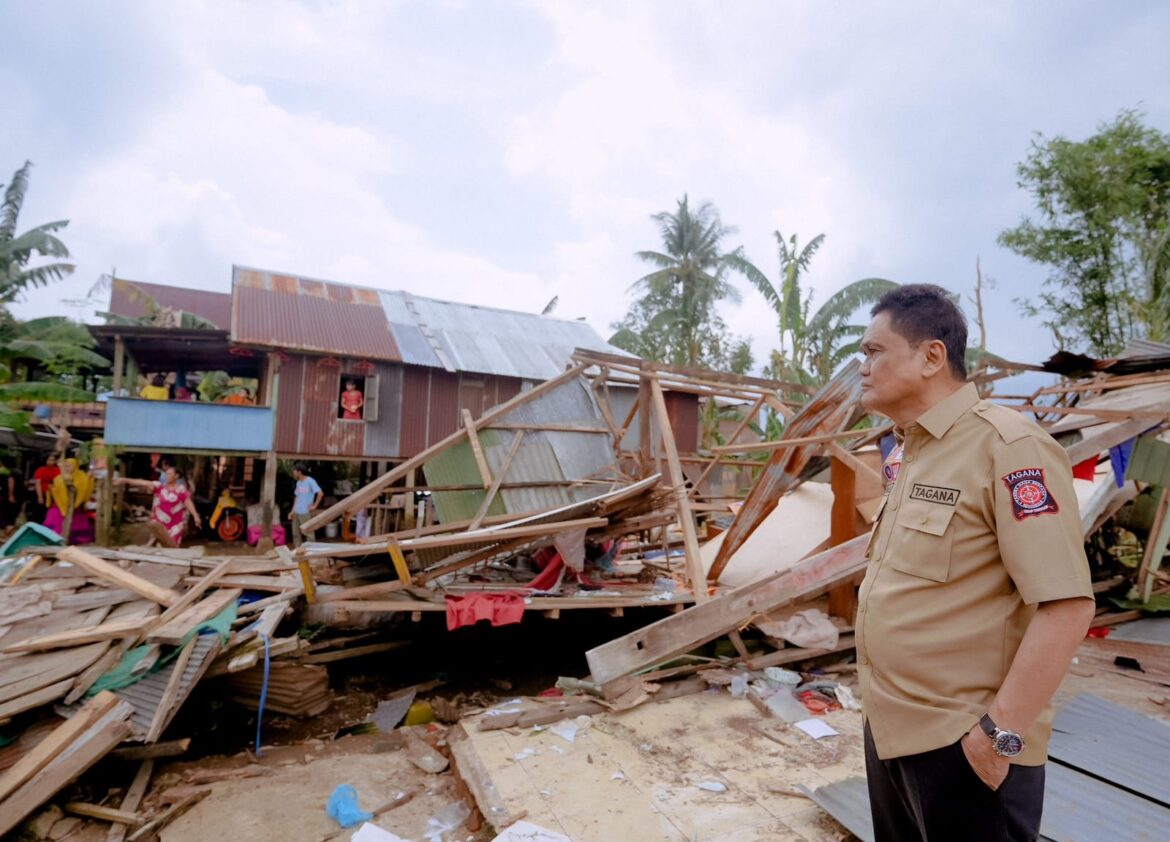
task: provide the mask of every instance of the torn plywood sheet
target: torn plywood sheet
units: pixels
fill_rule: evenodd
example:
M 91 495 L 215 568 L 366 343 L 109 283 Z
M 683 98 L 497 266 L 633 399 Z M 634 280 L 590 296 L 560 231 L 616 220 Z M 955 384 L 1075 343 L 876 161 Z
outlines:
M 799 483 L 803 472 L 813 458 L 816 449 L 808 444 L 774 450 L 759 479 L 753 487 L 725 536 L 724 541 L 708 573 L 709 579 L 718 580 L 730 559 L 775 507 L 782 496 Z M 847 429 L 865 414 L 858 404 L 860 397 L 860 362 L 853 360 L 813 397 L 786 426 L 784 438 L 792 439 L 841 431 Z
M 736 552 L 720 577 L 719 584 L 737 588 L 752 583 L 789 567 L 807 555 L 829 537 L 833 492 L 826 483 L 809 482 L 804 484 L 785 495 Z M 705 571 L 709 572 L 723 544 L 726 533 L 722 533 L 700 547 Z

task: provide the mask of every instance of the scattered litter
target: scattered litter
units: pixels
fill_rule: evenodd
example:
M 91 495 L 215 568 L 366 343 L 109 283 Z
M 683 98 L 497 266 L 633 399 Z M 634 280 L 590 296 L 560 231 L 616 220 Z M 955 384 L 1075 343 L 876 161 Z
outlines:
M 373 722 L 381 732 L 391 732 L 403 721 L 414 701 L 416 693 L 412 690 L 404 694 L 379 702 L 374 712 L 370 714 L 367 721 Z
M 542 753 L 536 748 L 529 746 L 513 756 L 513 760 L 519 762 L 536 755 Z
M 610 780 L 621 781 L 626 779 L 624 774 L 620 770 L 614 772 L 611 776 Z
M 552 796 L 553 792 L 551 789 L 546 788 L 539 791 L 543 797 L 548 798 Z
M 525 820 L 516 822 L 495 836 L 495 842 L 572 842 L 571 838 L 555 831 L 550 830 Z
M 430 842 L 452 842 L 459 837 L 457 833 L 471 814 L 470 809 L 464 801 L 460 800 L 451 803 L 427 820 L 427 828 L 423 837 Z
M 575 721 L 561 721 L 550 726 L 548 730 L 552 733 L 562 738 L 567 742 L 572 743 L 575 741 L 579 728 Z
M 348 828 L 360 822 L 368 822 L 373 818 L 373 814 L 367 811 L 361 810 L 358 804 L 357 792 L 354 786 L 350 784 L 341 784 L 336 787 L 331 794 L 326 807 L 327 815 L 336 821 L 343 828 Z
M 839 733 L 827 723 L 820 719 L 809 719 L 794 723 L 795 727 L 799 729 L 815 739 L 838 735 Z
M 765 704 L 774 715 L 789 723 L 795 723 L 808 718 L 809 711 L 801 702 L 794 698 L 788 690 L 778 690 L 765 699 Z
M 720 793 L 727 791 L 727 786 L 720 782 L 711 780 L 703 780 L 695 783 L 696 786 L 701 789 L 706 791 Z
M 745 698 L 748 692 L 749 682 L 748 676 L 741 674 L 734 676 L 730 683 L 730 693 L 735 698 Z
M 565 755 L 567 753 L 566 750 L 558 745 L 550 745 L 551 750 L 561 755 Z
M 351 842 L 409 842 L 397 835 L 381 828 L 373 824 L 366 822 L 351 836 Z
M 861 711 L 862 707 L 855 697 L 851 689 L 847 685 L 839 684 L 834 691 L 838 700 L 846 710 L 857 711 Z
M 779 689 L 786 688 L 790 690 L 801 684 L 802 678 L 799 673 L 789 670 L 777 667 L 769 667 L 764 670 L 764 675 L 769 687 L 773 689 Z

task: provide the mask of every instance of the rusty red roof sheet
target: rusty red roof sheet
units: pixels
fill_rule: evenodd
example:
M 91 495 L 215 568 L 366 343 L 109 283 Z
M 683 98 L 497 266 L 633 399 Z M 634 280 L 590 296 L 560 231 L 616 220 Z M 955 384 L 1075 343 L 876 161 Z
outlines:
M 148 314 L 142 295 L 149 296 L 160 306 L 190 313 L 210 321 L 223 331 L 230 328 L 232 305 L 232 298 L 230 294 L 114 278 L 112 285 L 109 312 L 126 318 L 140 318 Z
M 237 267 L 234 273 L 231 327 L 232 341 L 240 344 L 293 349 L 335 355 L 401 362 L 403 358 L 391 333 L 378 294 L 374 291 L 321 281 Z

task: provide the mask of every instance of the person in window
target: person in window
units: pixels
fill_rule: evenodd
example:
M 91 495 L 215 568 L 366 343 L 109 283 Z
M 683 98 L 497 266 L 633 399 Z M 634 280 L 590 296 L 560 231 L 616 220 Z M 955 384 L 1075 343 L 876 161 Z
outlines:
M 347 420 L 361 420 L 364 403 L 364 397 L 361 391 L 357 389 L 355 380 L 347 380 L 341 398 L 341 404 L 343 411 L 342 419 Z
M 78 459 L 70 458 L 63 461 L 60 473 L 53 479 L 50 488 L 48 510 L 43 524 L 60 535 L 70 544 L 87 544 L 94 542 L 94 530 L 85 508 L 94 492 L 95 483 L 88 473 L 80 469 Z
M 170 396 L 169 390 L 166 385 L 165 377 L 161 374 L 155 374 L 152 378 L 150 384 L 141 388 L 140 397 L 149 400 L 168 400 Z

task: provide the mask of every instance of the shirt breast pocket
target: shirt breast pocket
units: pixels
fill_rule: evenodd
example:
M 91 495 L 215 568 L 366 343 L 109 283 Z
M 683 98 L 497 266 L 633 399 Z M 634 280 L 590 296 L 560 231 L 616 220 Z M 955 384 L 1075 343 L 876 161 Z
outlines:
M 896 526 L 898 546 L 891 548 L 890 563 L 893 568 L 907 574 L 938 582 L 946 582 L 949 577 L 954 531 L 952 524 L 955 508 L 926 502 L 908 501 L 900 511 Z

